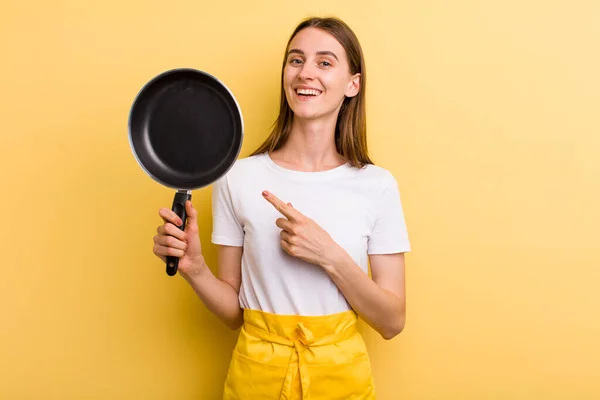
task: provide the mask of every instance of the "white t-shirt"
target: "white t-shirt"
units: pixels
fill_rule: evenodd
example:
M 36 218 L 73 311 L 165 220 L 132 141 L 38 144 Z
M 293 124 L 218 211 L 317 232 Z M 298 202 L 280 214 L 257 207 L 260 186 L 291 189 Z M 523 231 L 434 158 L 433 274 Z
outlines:
M 238 159 L 228 173 L 213 184 L 213 223 L 212 242 L 216 244 L 244 247 L 242 259 L 242 278 L 239 298 L 241 307 L 279 314 L 312 315 L 325 315 L 349 310 L 350 306 L 335 284 L 322 268 L 288 255 L 280 246 L 280 228 L 275 225 L 276 218 L 284 217 L 260 194 L 266 189 L 283 201 L 292 203 L 293 207 L 320 225 L 338 244 L 342 246 L 363 270 L 368 274 L 368 254 L 384 254 L 410 251 L 410 246 L 397 183 L 390 171 L 370 164 L 362 170 L 347 164 L 323 172 L 303 172 L 286 169 L 273 162 L 268 153 L 259 155 Z

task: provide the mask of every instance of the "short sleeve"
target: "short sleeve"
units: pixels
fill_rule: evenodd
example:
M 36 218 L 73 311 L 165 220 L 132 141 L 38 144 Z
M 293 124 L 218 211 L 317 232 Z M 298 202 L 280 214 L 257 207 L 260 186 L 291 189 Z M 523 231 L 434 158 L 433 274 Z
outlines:
M 244 241 L 244 233 L 242 224 L 239 221 L 235 213 L 229 183 L 228 176 L 225 175 L 213 184 L 212 197 L 212 205 L 213 227 L 211 241 L 215 244 L 234 246 L 242 246 Z
M 368 254 L 388 254 L 404 252 L 408 252 L 411 248 L 408 236 L 402 203 L 397 182 L 390 172 L 382 182 L 382 189 L 375 200 L 375 210 L 376 216 L 372 232 L 369 238 L 368 245 Z

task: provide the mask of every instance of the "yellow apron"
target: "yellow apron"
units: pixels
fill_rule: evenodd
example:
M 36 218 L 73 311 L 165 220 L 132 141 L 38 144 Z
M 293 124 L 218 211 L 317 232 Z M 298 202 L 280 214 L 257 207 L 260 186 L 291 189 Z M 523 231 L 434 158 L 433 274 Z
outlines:
M 353 310 L 325 316 L 312 316 L 278 315 L 255 310 L 244 310 L 244 323 L 236 345 L 233 351 L 228 373 L 224 386 L 224 400 L 347 400 L 355 399 L 374 400 L 375 395 L 370 362 L 364 341 L 357 329 L 357 315 Z

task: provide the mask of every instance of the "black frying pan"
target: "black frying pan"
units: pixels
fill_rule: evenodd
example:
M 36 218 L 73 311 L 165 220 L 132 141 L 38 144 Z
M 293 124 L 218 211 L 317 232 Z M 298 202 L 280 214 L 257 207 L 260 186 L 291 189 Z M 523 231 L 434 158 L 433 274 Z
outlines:
M 184 230 L 186 222 L 185 202 L 191 198 L 191 191 L 213 183 L 226 174 L 238 157 L 243 139 L 243 119 L 239 105 L 230 90 L 220 81 L 208 73 L 194 69 L 182 68 L 163 72 L 145 84 L 136 97 L 130 111 L 128 127 L 130 145 L 137 162 L 150 177 L 164 186 L 177 190 L 173 202 L 172 209 L 184 222 L 179 228 Z M 167 259 L 166 271 L 169 276 L 176 275 L 179 259 L 170 255 Z

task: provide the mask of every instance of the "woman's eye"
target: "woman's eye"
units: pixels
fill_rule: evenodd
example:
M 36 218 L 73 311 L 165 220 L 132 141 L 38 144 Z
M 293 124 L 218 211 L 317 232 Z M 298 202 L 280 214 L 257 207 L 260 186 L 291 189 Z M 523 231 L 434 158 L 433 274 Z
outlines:
M 327 66 L 331 66 L 331 64 L 329 62 L 325 61 L 323 61 L 322 64 L 323 65 L 327 67 Z
M 301 60 L 297 59 L 292 59 L 290 62 L 293 64 L 300 64 L 301 62 Z

